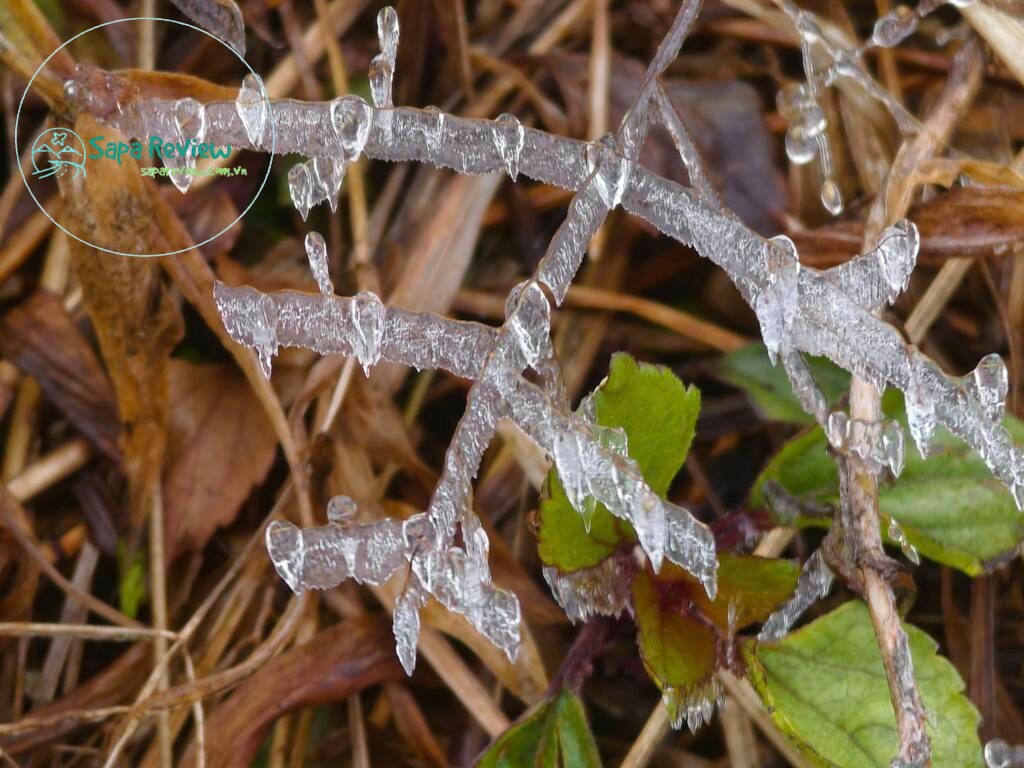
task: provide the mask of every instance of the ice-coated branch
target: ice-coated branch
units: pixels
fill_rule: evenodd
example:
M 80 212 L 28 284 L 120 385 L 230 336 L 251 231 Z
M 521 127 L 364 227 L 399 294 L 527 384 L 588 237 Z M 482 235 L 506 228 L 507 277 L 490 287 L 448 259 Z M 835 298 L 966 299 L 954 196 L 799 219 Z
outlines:
M 459 117 L 434 109 L 394 108 L 391 93 L 399 33 L 397 16 L 387 8 L 377 17 L 380 52 L 370 68 L 373 106 L 353 95 L 320 104 L 286 99 L 268 103 L 259 78 L 247 77 L 235 101 L 125 99 L 115 76 L 98 79 L 83 71 L 64 88 L 72 106 L 97 114 L 129 136 L 163 135 L 308 157 L 288 174 L 292 201 L 303 216 L 323 201 L 335 206 L 347 165 L 363 155 L 385 161 L 418 161 L 468 174 L 507 173 L 513 181 L 520 175 L 575 192 L 567 214 L 533 276 L 510 292 L 503 326 L 496 328 L 388 307 L 371 292 L 347 298 L 333 296 L 323 239 L 312 233 L 305 244 L 320 293 L 265 292 L 217 283 L 214 297 L 232 339 L 257 351 L 266 375 L 279 346 L 302 346 L 324 354 L 353 355 L 367 369 L 381 360 L 446 371 L 474 382 L 427 511 L 405 521 L 356 522 L 349 502 L 336 499 L 328 526 L 303 530 L 282 522 L 267 528 L 267 546 L 279 572 L 293 589 L 327 588 L 347 578 L 376 584 L 405 569 L 406 586 L 395 606 L 394 626 L 399 655 L 407 670 L 414 666 L 420 607 L 431 596 L 469 621 L 512 657 L 518 644 L 519 606 L 514 596 L 493 587 L 487 561 L 488 540 L 472 510 L 472 483 L 499 419 L 512 419 L 551 456 L 572 505 L 585 519 L 597 501 L 635 527 L 644 554 L 656 569 L 665 556 L 691 572 L 715 595 L 715 546 L 709 530 L 685 510 L 658 497 L 644 482 L 635 463 L 594 424 L 591 415 L 570 412 L 550 337 L 550 303 L 562 303 L 593 235 L 618 205 L 722 267 L 754 310 L 771 356 L 780 357 L 802 405 L 826 428 L 842 464 L 853 460 L 876 472 L 902 466 L 902 442 L 888 425 L 863 419 L 833 419 L 802 355 L 823 355 L 880 390 L 889 385 L 904 392 L 912 435 L 923 454 L 941 424 L 977 450 L 993 473 L 1010 488 L 1019 507 L 1024 503 L 1024 456 L 1000 424 L 1008 379 L 1000 358 L 990 355 L 966 378 L 950 377 L 874 313 L 905 288 L 920 246 L 914 225 L 903 220 L 886 230 L 871 251 L 827 272 L 801 266 L 795 245 L 785 236 L 764 239 L 721 206 L 683 124 L 657 79 L 678 53 L 700 3 L 683 3 L 617 133 L 588 144 L 528 127 L 509 114 L 490 120 Z M 786 144 L 795 163 L 820 155 L 826 175 L 822 203 L 835 213 L 842 207 L 837 187 L 831 183 L 819 89 L 840 77 L 850 77 L 876 93 L 856 54 L 834 45 L 811 17 L 787 0 L 779 0 L 801 35 L 809 83 L 780 97 L 780 112 L 797 119 Z M 652 120 L 666 125 L 690 173 L 689 187 L 658 176 L 636 161 Z M 626 599 L 617 593 L 596 599 L 587 576 L 547 575 L 559 599 L 576 618 L 593 611 L 617 612 Z M 821 591 L 824 578 L 820 557 L 811 564 L 795 602 Z M 888 104 L 905 130 L 920 126 L 899 105 Z M 820 71 L 812 47 L 823 50 L 829 63 Z M 539 373 L 539 386 L 523 377 L 526 368 Z M 188 155 L 171 163 L 195 164 Z

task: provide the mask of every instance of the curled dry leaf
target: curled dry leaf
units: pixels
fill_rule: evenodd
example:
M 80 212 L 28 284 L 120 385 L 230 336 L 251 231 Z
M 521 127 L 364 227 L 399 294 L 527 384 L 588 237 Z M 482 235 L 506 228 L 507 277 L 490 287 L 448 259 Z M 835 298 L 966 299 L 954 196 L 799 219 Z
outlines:
M 198 365 L 174 359 L 169 366 L 169 399 L 171 405 L 164 479 L 165 531 L 168 562 L 184 549 L 198 550 L 203 548 L 217 528 L 230 524 L 253 487 L 262 481 L 273 462 L 276 448 L 275 435 L 248 383 L 236 367 L 225 365 Z

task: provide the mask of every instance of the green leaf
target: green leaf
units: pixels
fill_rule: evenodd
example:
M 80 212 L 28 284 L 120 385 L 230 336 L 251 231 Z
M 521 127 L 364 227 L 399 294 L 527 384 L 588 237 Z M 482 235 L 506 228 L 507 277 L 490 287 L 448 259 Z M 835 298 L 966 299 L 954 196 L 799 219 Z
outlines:
M 887 768 L 897 749 L 896 727 L 885 674 L 867 609 L 860 601 L 853 601 L 772 644 L 747 644 L 748 676 L 780 728 L 819 765 L 847 768 Z M 976 732 L 981 717 L 963 694 L 964 685 L 953 666 L 936 652 L 936 642 L 918 628 L 906 624 L 915 675 L 929 717 L 927 727 L 933 748 L 933 768 L 982 768 L 982 749 Z
M 928 459 L 922 459 L 910 439 L 901 396 L 891 389 L 882 400 L 887 417 L 899 419 L 907 436 L 906 464 L 900 478 L 881 485 L 879 496 L 884 532 L 890 518 L 896 518 L 910 543 L 928 558 L 974 576 L 1010 555 L 1024 538 L 1024 522 L 1006 488 L 994 477 L 977 454 L 943 428 L 938 430 Z M 818 427 L 789 440 L 765 468 L 755 483 L 748 502 L 755 507 L 764 504 L 762 488 L 767 481 L 777 481 L 789 494 L 808 502 L 838 504 L 838 471 L 833 459 L 827 455 L 825 435 Z M 1016 442 L 1024 441 L 1024 424 L 1009 415 L 1003 422 Z M 793 523 L 799 527 L 827 527 L 832 521 L 826 518 L 800 517 Z
M 763 343 L 755 343 L 731 352 L 720 359 L 714 368 L 718 376 L 732 385 L 745 391 L 752 399 L 757 409 L 765 419 L 802 425 L 810 425 L 814 423 L 813 417 L 802 408 L 793 393 L 785 372 L 781 365 L 772 366 Z M 850 374 L 824 358 L 805 356 L 817 382 L 829 401 L 834 403 L 850 388 Z
M 498 738 L 477 760 L 477 768 L 525 768 L 530 765 L 539 768 L 595 768 L 601 765 L 599 754 L 580 699 L 570 691 L 563 691 L 553 698 L 543 701 Z
M 628 453 L 638 464 L 645 479 L 655 492 L 663 496 L 682 464 L 692 442 L 700 406 L 700 393 L 694 386 L 687 387 L 667 368 L 637 362 L 627 354 L 615 354 L 612 359 L 609 375 L 593 394 L 597 423 L 602 426 L 623 428 L 627 436 Z M 590 532 L 586 530 L 583 519 L 570 504 L 553 469 L 547 480 L 547 493 L 540 506 L 539 553 L 544 562 L 567 572 L 595 566 L 624 544 L 636 542 L 636 535 L 629 523 L 614 517 L 599 503 L 592 518 Z
M 716 600 L 710 601 L 701 585 L 691 575 L 668 562 L 656 576 L 646 569 L 636 575 L 632 583 L 633 602 L 643 660 L 649 674 L 662 691 L 680 691 L 684 697 L 701 689 L 719 669 L 718 642 L 727 641 L 730 628 L 729 613 L 733 614 L 732 633 L 763 620 L 793 595 L 800 570 L 796 564 L 789 561 L 719 552 L 718 593 Z
M 119 541 L 117 545 L 117 557 L 120 576 L 119 591 L 119 600 L 121 612 L 130 618 L 136 618 L 139 607 L 147 593 L 146 563 L 144 551 L 138 551 L 133 554 L 123 542 Z

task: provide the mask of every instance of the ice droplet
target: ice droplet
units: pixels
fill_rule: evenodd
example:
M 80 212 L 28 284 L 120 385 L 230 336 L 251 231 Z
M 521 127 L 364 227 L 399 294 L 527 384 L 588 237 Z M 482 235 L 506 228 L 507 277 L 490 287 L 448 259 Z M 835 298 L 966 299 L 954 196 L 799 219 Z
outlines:
M 785 137 L 785 147 L 787 156 L 791 162 L 797 165 L 805 165 L 814 159 L 818 149 L 815 137 L 808 135 L 804 125 L 800 122 L 793 122 L 787 130 Z
M 495 120 L 492 130 L 492 137 L 494 145 L 505 164 L 508 173 L 513 182 L 517 179 L 519 159 L 525 142 L 525 130 L 518 118 L 511 114 L 504 113 Z
M 357 160 L 364 149 L 367 141 L 373 117 L 373 110 L 361 97 L 349 95 L 337 98 L 331 102 L 330 111 L 331 124 L 341 144 L 341 159 L 348 164 Z
M 265 97 L 261 79 L 253 73 L 249 73 L 242 79 L 242 84 L 235 102 L 235 109 L 241 121 L 247 137 L 252 145 L 257 148 L 263 147 L 263 137 L 269 115 L 269 105 Z
M 595 173 L 594 182 L 604 205 L 610 210 L 619 205 L 633 170 L 633 161 L 619 154 L 616 147 L 614 138 L 610 133 L 587 145 L 587 159 L 589 172 Z
M 822 204 L 828 212 L 834 216 L 841 214 L 844 208 L 844 204 L 841 191 L 836 182 L 830 178 L 826 178 L 823 183 L 821 189 L 821 200 Z
M 353 296 L 350 302 L 350 311 L 355 333 L 353 341 L 353 353 L 359 361 L 366 376 L 369 376 L 369 369 L 379 361 L 381 341 L 383 337 L 386 309 L 378 296 L 372 292 L 362 291 Z
M 289 191 L 292 203 L 305 221 L 313 204 L 313 192 L 314 182 L 313 175 L 308 164 L 303 161 L 293 166 L 289 171 L 288 175 Z
M 369 73 L 372 99 L 375 107 L 382 109 L 389 109 L 393 107 L 392 94 L 393 71 L 392 64 L 384 54 L 378 54 L 371 62 Z
M 170 173 L 171 181 L 180 192 L 185 193 L 190 189 L 194 177 L 191 172 L 196 168 L 198 145 L 204 141 L 206 126 L 206 115 L 205 106 L 196 99 L 189 97 L 178 100 L 174 106 L 175 143 L 181 145 L 184 149 L 183 155 L 176 147 L 174 156 L 169 158 L 166 153 L 168 148 L 165 143 L 164 165 L 170 169 L 183 172 Z
M 334 289 L 329 275 L 327 245 L 323 236 L 317 232 L 309 232 L 305 239 L 305 247 L 311 271 L 318 285 L 320 292 L 325 295 L 333 295 Z
M 874 44 L 883 47 L 893 47 L 899 44 L 913 33 L 917 26 L 918 21 L 914 13 L 894 11 L 880 17 L 875 23 L 871 39 Z

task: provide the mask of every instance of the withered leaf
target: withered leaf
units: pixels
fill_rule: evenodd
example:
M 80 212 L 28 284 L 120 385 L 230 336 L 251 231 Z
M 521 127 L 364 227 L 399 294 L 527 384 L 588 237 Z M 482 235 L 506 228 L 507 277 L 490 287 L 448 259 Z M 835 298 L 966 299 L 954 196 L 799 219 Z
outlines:
M 251 764 L 267 730 L 276 718 L 294 710 L 340 700 L 368 686 L 401 678 L 402 671 L 395 656 L 390 628 L 377 619 L 367 617 L 349 620 L 321 631 L 309 641 L 283 653 L 247 680 L 211 714 L 206 723 L 206 733 L 216 735 L 206 741 L 206 764 L 229 768 L 243 768 Z M 194 741 L 179 765 L 191 768 L 197 764 Z
M 165 536 L 169 560 L 184 549 L 201 550 L 219 527 L 230 524 L 253 487 L 261 482 L 272 465 L 276 448 L 276 439 L 272 428 L 246 379 L 233 365 L 199 365 L 173 359 L 169 366 L 169 398 L 171 406 L 164 478 Z
M 113 389 L 94 351 L 80 333 L 59 299 L 49 291 L 39 290 L 5 316 L 0 324 L 0 352 L 38 382 L 46 398 L 54 404 L 96 449 L 116 462 L 120 462 L 119 442 L 121 431 Z

